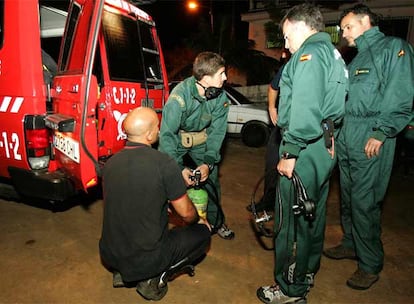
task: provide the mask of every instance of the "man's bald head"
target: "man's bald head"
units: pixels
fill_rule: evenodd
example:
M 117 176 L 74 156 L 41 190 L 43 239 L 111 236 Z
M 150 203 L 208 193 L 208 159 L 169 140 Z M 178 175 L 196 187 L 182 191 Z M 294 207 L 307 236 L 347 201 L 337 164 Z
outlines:
M 158 134 L 159 130 L 158 126 L 159 122 L 158 117 L 156 113 L 153 109 L 145 107 L 136 108 L 128 113 L 123 123 L 124 130 L 127 135 L 127 139 L 132 142 L 138 142 L 146 144 L 151 144 L 155 143 L 158 139 Z

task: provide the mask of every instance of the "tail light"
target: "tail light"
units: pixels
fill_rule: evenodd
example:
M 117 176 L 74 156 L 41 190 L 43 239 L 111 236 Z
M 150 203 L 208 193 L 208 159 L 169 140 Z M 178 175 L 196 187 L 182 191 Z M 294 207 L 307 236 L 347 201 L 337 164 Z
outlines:
M 51 143 L 49 129 L 45 126 L 44 116 L 38 116 L 30 115 L 25 117 L 25 135 L 26 147 L 28 159 L 29 164 L 32 169 L 43 169 L 48 167 L 50 159 L 50 149 Z

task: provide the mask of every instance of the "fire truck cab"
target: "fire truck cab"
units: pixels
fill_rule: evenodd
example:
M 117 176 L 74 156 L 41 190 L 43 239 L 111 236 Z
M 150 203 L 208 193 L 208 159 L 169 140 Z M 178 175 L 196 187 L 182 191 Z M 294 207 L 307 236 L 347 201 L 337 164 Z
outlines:
M 154 22 L 149 15 L 129 2 L 121 0 L 71 0 L 67 13 L 53 8 L 40 5 L 38 0 L 0 0 L 0 182 L 12 185 L 20 196 L 56 202 L 63 201 L 98 184 L 101 169 L 106 160 L 124 146 L 125 136 L 122 127 L 122 122 L 128 112 L 133 108 L 141 106 L 151 107 L 160 113 L 168 96 L 168 81 L 163 57 Z M 57 40 L 57 67 L 50 66 L 47 61 L 47 49 L 53 49 L 52 42 Z M 62 26 L 56 26 L 60 21 Z

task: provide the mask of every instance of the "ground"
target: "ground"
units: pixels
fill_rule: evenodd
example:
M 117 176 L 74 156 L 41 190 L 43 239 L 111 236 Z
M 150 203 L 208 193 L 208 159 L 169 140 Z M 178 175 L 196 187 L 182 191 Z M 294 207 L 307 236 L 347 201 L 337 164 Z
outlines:
M 112 275 L 101 265 L 98 250 L 98 241 L 100 237 L 103 205 L 102 200 L 97 200 L 87 207 L 78 205 L 63 212 L 56 212 L 11 201 L 0 200 L 0 270 L 2 281 L 0 288 L 0 303 L 146 303 L 132 288 L 112 289 Z M 256 290 L 260 285 L 273 283 L 273 251 L 262 248 L 249 224 L 250 214 L 245 208 L 250 201 L 253 189 L 263 173 L 264 156 L 265 148 L 247 148 L 238 138 L 226 140 L 220 175 L 223 195 L 223 207 L 227 216 L 228 225 L 236 232 L 236 239 L 229 241 L 214 236 L 207 256 L 196 268 L 195 276 L 182 275 L 169 283 L 169 291 L 161 303 L 181 304 L 234 303 L 241 304 L 260 303 L 256 296 Z M 321 268 L 316 277 L 315 284 L 308 297 L 309 304 L 375 303 L 409 303 L 413 301 L 414 265 L 414 230 L 413 211 L 414 193 L 412 189 L 414 178 L 403 166 L 396 166 L 384 207 L 382 228 L 385 253 L 385 265 L 379 281 L 369 290 L 357 291 L 346 287 L 345 280 L 356 270 L 356 262 L 348 260 L 335 261 L 322 257 Z M 328 207 L 325 247 L 336 245 L 341 237 L 337 176 L 333 175 Z M 267 247 L 273 246 L 270 238 L 262 238 Z

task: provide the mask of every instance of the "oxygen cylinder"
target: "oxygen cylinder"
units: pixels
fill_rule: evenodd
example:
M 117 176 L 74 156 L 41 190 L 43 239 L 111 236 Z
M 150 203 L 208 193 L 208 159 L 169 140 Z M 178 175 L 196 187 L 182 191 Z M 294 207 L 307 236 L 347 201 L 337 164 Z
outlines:
M 194 173 L 195 183 L 193 187 L 187 190 L 187 194 L 188 196 L 195 206 L 199 215 L 201 218 L 206 219 L 207 215 L 207 211 L 208 195 L 207 191 L 201 188 L 200 184 L 201 172 L 199 171 L 195 171 Z

